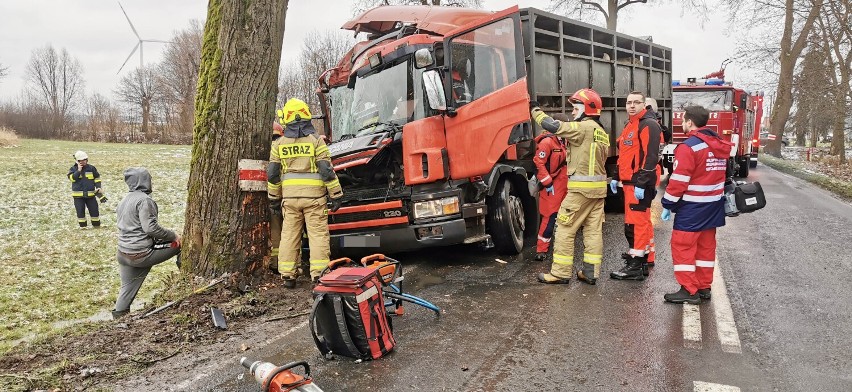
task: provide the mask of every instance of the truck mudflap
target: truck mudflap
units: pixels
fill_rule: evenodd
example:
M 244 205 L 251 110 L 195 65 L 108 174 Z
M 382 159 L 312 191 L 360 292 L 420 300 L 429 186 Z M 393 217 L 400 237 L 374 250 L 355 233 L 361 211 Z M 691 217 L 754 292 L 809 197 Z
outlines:
M 464 219 L 460 218 L 451 220 L 424 224 L 399 226 L 347 231 L 346 233 L 331 233 L 331 244 L 332 256 L 335 257 L 357 253 L 393 253 L 420 249 L 429 247 L 459 244 L 464 243 L 466 236 L 466 227 Z

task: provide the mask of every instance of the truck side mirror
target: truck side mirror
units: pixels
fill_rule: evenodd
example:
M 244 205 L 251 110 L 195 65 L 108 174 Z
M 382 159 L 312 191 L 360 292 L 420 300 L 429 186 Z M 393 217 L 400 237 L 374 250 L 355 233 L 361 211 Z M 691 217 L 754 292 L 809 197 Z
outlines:
M 434 59 L 431 52 L 427 48 L 423 48 L 416 51 L 414 56 L 415 58 L 415 67 L 419 69 L 424 68 L 430 66 L 434 63 Z
M 423 81 L 429 103 L 430 108 L 434 110 L 444 111 L 447 110 L 446 101 L 442 80 L 438 71 L 436 70 L 430 70 L 423 73 Z

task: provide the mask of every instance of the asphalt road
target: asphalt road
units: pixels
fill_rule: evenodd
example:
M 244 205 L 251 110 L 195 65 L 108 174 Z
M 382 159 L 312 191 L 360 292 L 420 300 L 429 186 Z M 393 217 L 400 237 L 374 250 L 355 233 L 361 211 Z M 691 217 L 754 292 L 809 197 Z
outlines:
M 361 364 L 347 359 L 324 361 L 314 346 L 305 321 L 288 330 L 278 332 L 267 344 L 244 353 L 237 349 L 240 338 L 234 337 L 234 356 L 197 365 L 194 379 L 174 381 L 170 386 L 157 386 L 158 390 L 259 391 L 259 386 L 237 362 L 243 354 L 280 364 L 298 360 L 309 361 L 316 384 L 326 391 L 730 391 L 852 391 L 851 286 L 852 207 L 804 182 L 762 166 L 752 171 L 750 181 L 761 181 L 768 198 L 765 210 L 731 219 L 718 235 L 718 265 L 712 300 L 699 306 L 665 304 L 661 295 L 676 289 L 668 246 L 672 223 L 659 222 L 659 205 L 655 203 L 658 264 L 646 282 L 612 281 L 606 275 L 621 265 L 620 253 L 625 249 L 621 215 L 606 215 L 603 278 L 593 287 L 573 280 L 569 286 L 536 284 L 533 274 L 548 270 L 550 263 L 532 261 L 532 248 L 517 257 L 502 257 L 475 247 L 453 247 L 397 256 L 406 266 L 406 291 L 430 300 L 444 309 L 440 318 L 423 308 L 408 304 L 405 315 L 394 319 L 397 348 L 389 357 Z M 137 384 L 141 391 L 156 384 L 150 378 Z

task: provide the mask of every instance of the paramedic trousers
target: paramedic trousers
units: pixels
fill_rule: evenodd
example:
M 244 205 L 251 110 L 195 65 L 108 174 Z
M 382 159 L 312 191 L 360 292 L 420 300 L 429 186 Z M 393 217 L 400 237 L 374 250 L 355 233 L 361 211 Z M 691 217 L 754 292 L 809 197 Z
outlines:
M 88 209 L 91 222 L 93 227 L 100 227 L 99 210 L 98 202 L 95 197 L 74 197 L 74 202 L 78 223 L 80 227 L 87 227 L 86 209 Z
M 328 225 L 328 213 L 325 196 L 318 198 L 285 198 L 282 203 L 284 219 L 279 249 L 278 268 L 279 273 L 285 277 L 295 277 L 297 273 L 296 268 L 299 261 L 302 239 L 302 228 L 306 226 L 309 244 L 310 262 L 310 276 L 315 279 L 328 266 L 330 255 L 330 237 Z
M 671 248 L 675 277 L 679 284 L 692 294 L 701 289 L 711 288 L 716 257 L 716 228 L 696 232 L 689 232 L 677 230 L 672 230 Z
M 553 213 L 546 216 L 541 214 L 541 220 L 537 240 L 536 253 L 545 253 L 549 251 L 550 244 L 552 240 L 557 213 Z
M 628 255 L 634 257 L 644 257 L 647 255 L 649 263 L 653 263 L 655 259 L 654 234 L 654 228 L 651 219 L 651 203 L 653 200 L 656 192 L 646 192 L 645 197 L 642 201 L 635 199 L 634 186 L 624 184 L 623 188 L 625 207 L 624 206 L 625 218 L 624 216 L 625 224 L 624 231 L 629 246 Z
M 576 233 L 582 226 L 583 230 L 584 253 L 583 262 L 592 265 L 594 272 L 594 278 L 598 278 L 603 251 L 602 226 L 604 219 L 604 198 L 588 198 L 580 193 L 569 191 L 561 205 L 556 218 L 556 225 L 554 239 L 553 262 L 550 274 L 559 278 L 568 279 L 572 277 L 573 271 L 574 247 Z
M 162 249 L 153 249 L 148 252 L 136 255 L 128 255 L 121 252 L 117 252 L 117 259 L 119 266 L 119 272 L 121 280 L 121 284 L 115 306 L 115 311 L 124 311 L 129 309 L 147 275 L 153 266 L 164 262 L 180 253 L 180 247 L 173 247 Z

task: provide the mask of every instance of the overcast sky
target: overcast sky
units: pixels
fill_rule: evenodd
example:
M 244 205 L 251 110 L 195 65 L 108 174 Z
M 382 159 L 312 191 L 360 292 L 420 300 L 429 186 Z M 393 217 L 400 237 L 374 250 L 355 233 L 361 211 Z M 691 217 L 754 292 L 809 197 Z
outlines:
M 64 48 L 82 63 L 87 93 L 99 92 L 110 97 L 121 76 L 139 65 L 138 51 L 118 75 L 117 71 L 138 41 L 115 0 L 1 0 L 0 5 L 0 64 L 9 68 L 7 77 L 0 81 L 0 101 L 18 97 L 25 86 L 25 67 L 33 49 L 51 44 L 58 49 Z M 619 32 L 637 36 L 652 35 L 655 42 L 673 48 L 673 78 L 699 77 L 716 70 L 724 59 L 734 55 L 735 45 L 733 38 L 724 35 L 727 25 L 724 16 L 716 16 L 700 27 L 696 16 L 684 15 L 679 7 L 674 5 L 648 6 L 639 4 L 625 8 L 619 15 Z M 175 31 L 187 28 L 191 19 L 205 20 L 208 2 L 204 0 L 122 0 L 123 5 L 141 38 L 168 40 Z M 282 57 L 286 60 L 296 58 L 306 33 L 313 30 L 335 30 L 352 17 L 351 0 L 290 0 L 287 16 Z M 521 7 L 547 8 L 549 0 L 483 0 L 485 9 L 498 10 L 517 4 Z M 144 47 L 144 62 L 149 65 L 160 61 L 164 44 L 146 43 Z M 733 63 L 728 67 L 727 80 L 742 84 L 748 81 L 736 80 L 744 65 Z

